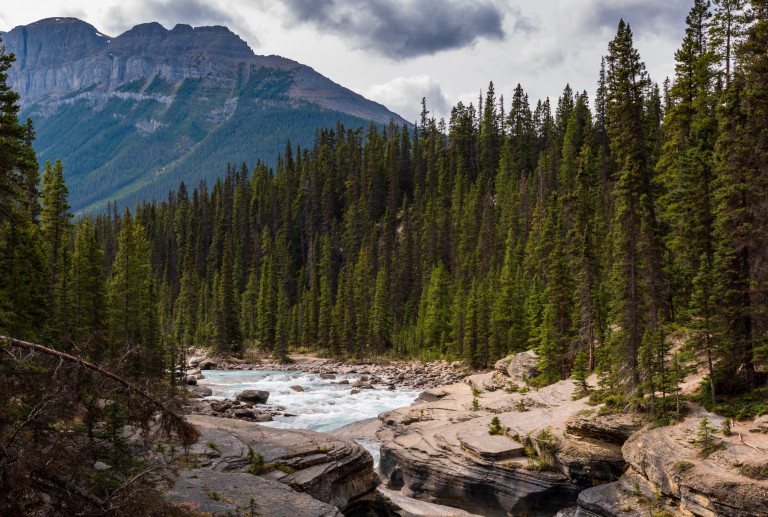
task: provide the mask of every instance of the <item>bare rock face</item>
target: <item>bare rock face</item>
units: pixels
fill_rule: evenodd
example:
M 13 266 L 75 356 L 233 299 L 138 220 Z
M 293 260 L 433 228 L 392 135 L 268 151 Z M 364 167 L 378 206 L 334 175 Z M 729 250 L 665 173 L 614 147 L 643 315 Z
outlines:
M 337 508 L 314 498 L 307 494 L 298 492 L 281 483 L 246 473 L 223 473 L 206 469 L 181 472 L 172 489 L 166 494 L 166 498 L 175 504 L 190 503 L 194 506 L 197 512 L 216 515 L 241 515 L 252 507 L 254 515 L 268 515 L 274 517 L 343 517 Z
M 279 56 L 257 56 L 244 41 L 224 26 L 193 27 L 181 23 L 169 30 L 156 22 L 140 24 L 116 37 L 104 35 L 91 25 L 76 18 L 49 18 L 24 26 L 19 26 L 1 35 L 9 51 L 16 53 L 17 61 L 11 70 L 9 79 L 14 90 L 20 94 L 21 108 L 43 101 L 50 104 L 65 99 L 69 93 L 92 87 L 90 100 L 103 105 L 119 86 L 141 78 L 159 77 L 173 84 L 187 78 L 203 78 L 231 87 L 261 67 L 290 71 L 293 79 L 289 94 L 292 98 L 317 104 L 323 107 L 383 123 L 392 118 L 399 123 L 407 123 L 401 117 L 322 76 L 309 67 Z
M 524 455 L 524 445 L 513 437 L 526 437 L 549 427 L 551 436 L 562 436 L 567 417 L 573 412 L 585 409 L 584 401 L 572 401 L 573 384 L 566 381 L 529 394 L 509 393 L 499 390 L 477 394 L 480 411 L 472 411 L 473 387 L 479 385 L 482 375 L 468 378 L 468 382 L 442 387 L 439 399 L 388 412 L 380 416 L 382 427 L 376 436 L 382 441 L 379 472 L 388 489 L 398 491 L 400 495 L 484 515 L 523 515 L 549 517 L 561 509 L 575 504 L 581 488 L 557 468 L 538 471 Z M 498 416 L 504 435 L 490 435 L 488 431 L 493 416 Z M 539 406 L 539 410 L 520 412 L 515 409 L 519 400 L 527 398 L 531 406 Z
M 512 355 L 498 361 L 495 365 L 495 370 L 510 378 L 511 382 L 522 384 L 536 376 L 538 363 L 538 356 L 535 351 L 532 350 L 521 353 Z
M 572 515 L 576 517 L 639 517 L 647 514 L 648 508 L 654 507 L 656 513 L 666 512 L 670 516 L 725 517 L 768 517 L 768 480 L 746 476 L 744 466 L 765 465 L 763 436 L 743 435 L 750 425 L 737 424 L 731 437 L 717 436 L 725 447 L 703 458 L 695 442 L 701 417 L 706 414 L 698 409 L 695 414 L 675 425 L 642 430 L 632 435 L 621 448 L 630 468 L 619 481 L 585 490 L 579 495 L 577 509 Z M 721 424 L 723 418 L 708 413 L 710 425 L 716 428 Z
M 198 415 L 190 415 L 187 420 L 200 430 L 202 435 L 190 449 L 190 454 L 197 458 L 200 468 L 183 473 L 175 487 L 167 496 L 170 500 L 203 502 L 209 498 L 205 487 L 209 487 L 245 508 L 250 497 L 254 497 L 264 515 L 309 516 L 337 516 L 355 499 L 371 491 L 373 487 L 373 461 L 371 455 L 361 446 L 349 440 L 307 430 L 288 430 L 268 428 L 249 422 Z M 261 476 L 246 472 L 252 463 L 248 456 L 251 449 L 254 457 L 262 456 L 264 465 Z M 217 507 L 207 511 L 223 512 L 227 510 Z M 295 507 L 298 513 L 291 513 Z
M 768 415 L 761 415 L 763 416 L 756 417 L 753 424 L 749 430 L 749 432 L 754 433 L 768 433 Z
M 743 475 L 739 466 L 756 461 L 765 462 L 765 456 L 747 445 L 751 436 L 745 437 L 746 445 L 736 435 L 720 438 L 726 449 L 714 452 L 705 459 L 699 456 L 700 449 L 694 444 L 702 414 L 697 414 L 676 425 L 647 430 L 636 434 L 623 445 L 623 454 L 632 469 L 664 494 L 680 502 L 681 507 L 694 515 L 709 516 L 734 516 L 739 517 L 768 515 L 768 480 L 751 479 Z M 709 414 L 709 419 L 713 427 L 719 427 L 723 418 Z
M 573 415 L 566 421 L 566 431 L 571 434 L 587 438 L 598 439 L 607 442 L 621 445 L 627 441 L 631 435 L 643 426 L 643 422 L 636 416 L 620 413 L 601 415 L 595 410 L 587 410 Z
M 464 382 L 426 391 L 413 406 L 380 414 L 381 428 L 376 435 L 382 443 L 379 473 L 387 488 L 407 497 L 448 506 L 483 515 L 520 515 L 548 517 L 570 508 L 564 515 L 575 514 L 578 495 L 587 487 L 618 481 L 628 465 L 623 456 L 622 445 L 641 425 L 640 419 L 624 414 L 599 415 L 599 408 L 588 406 L 586 398 L 573 400 L 576 385 L 571 381 L 562 381 L 543 388 L 524 392 L 508 390 L 510 383 L 522 385 L 536 374 L 537 356 L 530 351 L 505 358 L 497 363 L 494 371 L 464 378 Z M 499 433 L 489 434 L 493 417 L 499 420 Z M 532 449 L 538 451 L 537 457 L 529 458 Z

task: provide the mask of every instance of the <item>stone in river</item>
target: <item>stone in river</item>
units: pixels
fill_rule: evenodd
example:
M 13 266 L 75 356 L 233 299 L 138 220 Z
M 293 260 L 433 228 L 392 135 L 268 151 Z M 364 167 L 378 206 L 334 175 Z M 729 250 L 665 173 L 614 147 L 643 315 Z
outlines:
M 259 404 L 263 404 L 267 402 L 269 395 L 269 391 L 257 390 L 246 390 L 237 395 L 237 400 Z

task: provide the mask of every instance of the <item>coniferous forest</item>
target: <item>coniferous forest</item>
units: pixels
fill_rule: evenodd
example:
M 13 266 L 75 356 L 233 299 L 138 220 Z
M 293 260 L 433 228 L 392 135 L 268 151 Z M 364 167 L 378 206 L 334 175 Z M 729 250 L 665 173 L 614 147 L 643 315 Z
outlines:
M 215 184 L 181 185 L 165 199 L 142 202 L 127 210 L 110 204 L 104 213 L 76 218 L 69 212 L 62 163 L 46 163 L 39 179 L 32 121 L 18 122 L 15 94 L 4 83 L 13 59 L 3 54 L 0 63 L 0 331 L 116 368 L 129 378 L 172 384 L 187 347 L 202 346 L 239 357 L 253 347 L 283 358 L 296 349 L 347 359 L 406 358 L 463 360 L 480 369 L 511 353 L 532 349 L 542 356 L 535 385 L 598 372 L 603 388 L 656 398 L 672 394 L 694 361 L 708 371 L 701 401 L 716 405 L 732 396 L 765 388 L 768 354 L 768 0 L 695 0 L 676 58 L 675 76 L 658 83 L 648 75 L 628 24 L 622 20 L 601 64 L 594 99 L 566 85 L 558 99 L 533 100 L 519 84 L 510 100 L 497 96 L 492 82 L 475 104 L 454 106 L 449 120 L 434 120 L 424 100 L 421 118 L 415 125 L 318 128 L 312 148 L 293 148 L 289 141 L 275 168 L 231 161 Z M 24 420 L 35 401 L 18 401 L 18 418 Z

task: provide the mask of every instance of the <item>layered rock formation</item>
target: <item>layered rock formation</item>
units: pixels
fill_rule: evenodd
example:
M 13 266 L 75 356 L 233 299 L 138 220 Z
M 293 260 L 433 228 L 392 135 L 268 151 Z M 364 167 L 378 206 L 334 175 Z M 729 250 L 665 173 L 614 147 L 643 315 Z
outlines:
M 269 428 L 246 422 L 198 415 L 192 415 L 187 419 L 200 430 L 202 435 L 189 451 L 191 470 L 184 470 L 167 496 L 172 503 L 198 506 L 199 510 L 224 514 L 228 510 L 234 512 L 247 508 L 251 497 L 262 515 L 301 517 L 337 516 L 357 498 L 371 491 L 373 487 L 373 463 L 370 454 L 361 446 L 349 440 L 307 430 L 285 430 Z M 255 462 L 259 476 L 248 472 Z
M 629 466 L 628 472 L 617 482 L 586 490 L 579 496 L 578 506 L 571 514 L 580 517 L 615 517 L 628 515 L 637 516 L 665 512 L 670 516 L 733 517 L 768 517 L 768 450 L 766 437 L 743 436 L 749 425 L 736 423 L 732 436 L 718 436 L 715 440 L 722 441 L 723 448 L 707 456 L 701 456 L 701 448 L 695 444 L 701 419 L 706 413 L 697 408 L 681 424 L 644 430 L 633 435 L 623 446 L 623 455 Z M 708 413 L 708 418 L 714 428 L 720 428 L 723 418 Z
M 535 364 L 535 355 L 524 354 L 517 358 L 509 358 L 495 370 L 486 374 L 467 377 L 466 382 L 432 390 L 413 406 L 392 411 L 379 416 L 383 426 L 377 436 L 382 442 L 380 472 L 389 489 L 399 490 L 401 495 L 458 508 L 483 515 L 512 515 L 551 516 L 559 510 L 574 504 L 581 490 L 592 485 L 619 479 L 624 465 L 620 447 L 629 429 L 639 428 L 639 422 L 626 417 L 602 417 L 583 400 L 573 401 L 574 385 L 568 380 L 537 390 L 528 391 L 524 384 Z M 498 417 L 503 434 L 488 434 L 493 417 Z

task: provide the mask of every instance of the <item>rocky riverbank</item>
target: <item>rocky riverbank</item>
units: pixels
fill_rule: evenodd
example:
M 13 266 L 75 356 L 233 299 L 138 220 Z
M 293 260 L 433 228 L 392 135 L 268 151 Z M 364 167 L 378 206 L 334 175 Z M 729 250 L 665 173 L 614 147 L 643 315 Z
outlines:
M 756 425 L 735 424 L 733 436 L 722 438 L 723 448 L 704 458 L 695 442 L 703 410 L 692 406 L 688 417 L 680 424 L 652 429 L 638 415 L 587 404 L 585 398 L 573 401 L 574 383 L 565 380 L 535 391 L 524 384 L 535 372 L 536 355 L 526 353 L 498 362 L 494 372 L 470 376 L 462 383 L 426 391 L 415 405 L 381 414 L 377 437 L 382 442 L 379 472 L 385 486 L 400 495 L 444 505 L 487 516 L 524 516 L 599 517 L 662 515 L 667 517 L 688 516 L 768 516 L 768 435 L 747 432 Z M 722 418 L 708 414 L 713 426 L 719 429 Z
M 191 349 L 186 353 L 189 358 L 187 375 L 197 379 L 204 376 L 204 371 L 217 369 L 221 370 L 292 371 L 317 374 L 332 380 L 337 377 L 350 376 L 365 376 L 370 386 L 377 385 L 427 389 L 459 382 L 471 372 L 462 361 L 450 363 L 446 361 L 423 362 L 393 361 L 385 364 L 373 363 L 354 363 L 342 362 L 310 356 L 293 356 L 288 363 L 278 363 L 267 360 L 251 363 L 236 359 L 210 356 L 202 349 Z
M 188 419 L 201 433 L 201 437 L 192 445 L 186 457 L 187 468 L 182 469 L 167 497 L 172 503 L 219 515 L 247 515 L 252 507 L 253 515 L 299 517 L 325 517 L 338 516 L 358 498 L 372 491 L 374 474 L 372 458 L 364 448 L 353 441 L 307 430 L 288 430 L 274 429 L 247 422 L 191 414 Z
M 306 357 L 292 365 L 260 364 L 202 363 L 203 368 L 290 370 L 320 375 L 331 382 L 342 383 L 349 376 L 356 376 L 349 389 L 404 385 L 426 387 L 414 405 L 383 413 L 376 419 L 353 424 L 336 431 L 336 437 L 305 431 L 268 429 L 243 420 L 265 419 L 280 408 L 248 401 L 195 401 L 196 411 L 230 419 L 195 414 L 191 419 L 208 427 L 194 449 L 202 460 L 200 473 L 183 472 L 172 495 L 178 502 L 195 494 L 201 507 L 221 513 L 221 501 L 200 496 L 215 490 L 233 502 L 226 508 L 241 508 L 257 487 L 262 499 L 256 501 L 263 515 L 284 515 L 282 507 L 272 508 L 276 500 L 295 501 L 298 512 L 290 515 L 338 515 L 339 511 L 356 516 L 476 515 L 501 516 L 617 517 L 642 515 L 768 517 L 768 446 L 767 423 L 734 424 L 735 435 L 722 439 L 724 447 L 703 459 L 695 442 L 703 409 L 690 405 L 688 417 L 680 424 L 650 429 L 639 416 L 617 408 L 588 405 L 585 397 L 574 401 L 574 382 L 564 381 L 536 390 L 525 383 L 536 374 L 537 357 L 531 351 L 501 360 L 492 371 L 471 375 L 459 364 L 448 363 L 380 365 L 350 365 Z M 249 485 L 246 443 L 258 444 L 271 471 Z M 368 458 L 350 438 L 381 441 L 381 459 L 376 479 Z M 208 443 L 223 437 L 239 436 L 221 457 Z M 348 451 L 340 455 L 312 454 L 311 448 Z M 708 414 L 713 426 L 720 427 L 722 418 Z M 335 473 L 325 477 L 332 481 L 318 482 L 318 472 Z

